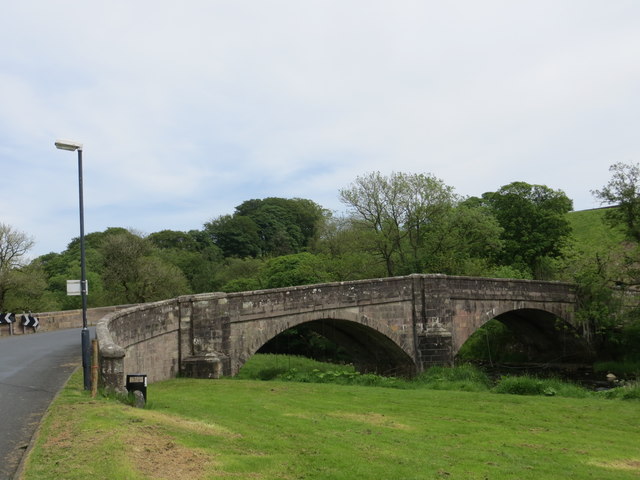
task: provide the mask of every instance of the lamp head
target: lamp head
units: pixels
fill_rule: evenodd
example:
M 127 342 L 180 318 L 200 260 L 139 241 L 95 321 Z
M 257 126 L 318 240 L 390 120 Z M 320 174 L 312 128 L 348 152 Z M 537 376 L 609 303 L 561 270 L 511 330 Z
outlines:
M 81 143 L 76 142 L 68 140 L 56 140 L 55 143 L 56 148 L 63 150 L 71 151 L 82 150 L 83 146 Z

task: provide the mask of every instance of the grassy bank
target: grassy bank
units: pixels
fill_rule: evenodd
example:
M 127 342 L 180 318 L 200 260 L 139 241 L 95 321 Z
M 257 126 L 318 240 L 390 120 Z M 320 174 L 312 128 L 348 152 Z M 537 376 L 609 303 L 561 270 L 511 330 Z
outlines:
M 634 479 L 640 475 L 640 402 L 634 401 L 536 396 L 500 395 L 486 391 L 470 392 L 416 388 L 405 389 L 275 381 L 177 379 L 149 386 L 149 406 L 138 410 L 108 398 L 91 399 L 81 389 L 81 376 L 76 374 L 52 406 L 27 464 L 23 479 L 204 479 L 227 478 L 256 479 L 563 479 L 567 478 Z
M 507 394 L 556 396 L 582 398 L 592 397 L 613 399 L 640 400 L 640 381 L 622 381 L 609 385 L 617 387 L 604 391 L 595 392 L 577 384 L 550 377 L 543 378 L 525 374 L 515 375 L 506 375 L 493 380 L 481 369 L 471 364 L 462 364 L 455 367 L 433 367 L 411 379 L 385 377 L 373 374 L 362 374 L 356 371 L 352 365 L 338 365 L 320 362 L 304 357 L 273 354 L 256 354 L 248 361 L 235 378 L 247 380 L 269 380 L 290 381 L 306 383 L 328 383 L 344 385 L 374 386 L 401 389 L 421 389 L 489 392 Z M 640 371 L 639 365 L 634 363 L 620 364 L 599 364 L 600 371 L 613 371 L 633 379 Z

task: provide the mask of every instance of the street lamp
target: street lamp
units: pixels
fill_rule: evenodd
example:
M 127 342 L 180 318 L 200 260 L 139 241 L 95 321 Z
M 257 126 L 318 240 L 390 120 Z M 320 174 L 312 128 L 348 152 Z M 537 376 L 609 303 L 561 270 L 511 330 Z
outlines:
M 82 309 L 82 330 L 81 334 L 82 350 L 82 359 L 84 383 L 84 390 L 91 390 L 90 365 L 90 346 L 89 331 L 87 325 L 87 290 L 86 267 L 84 237 L 84 217 L 83 194 L 82 156 L 83 144 L 66 140 L 57 140 L 55 143 L 56 148 L 63 150 L 78 152 L 79 203 L 80 223 L 80 242 L 81 264 L 81 287 Z

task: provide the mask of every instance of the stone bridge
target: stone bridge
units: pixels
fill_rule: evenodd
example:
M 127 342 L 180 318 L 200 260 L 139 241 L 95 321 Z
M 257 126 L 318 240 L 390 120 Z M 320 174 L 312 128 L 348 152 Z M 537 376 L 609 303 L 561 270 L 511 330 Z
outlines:
M 246 361 L 270 340 L 290 328 L 303 323 L 348 350 L 359 370 L 399 374 L 412 374 L 436 364 L 452 364 L 457 353 L 468 337 L 486 322 L 494 318 L 506 324 L 541 359 L 566 359 L 586 353 L 574 324 L 576 301 L 575 286 L 564 283 L 415 274 L 409 276 L 293 287 L 250 292 L 201 294 L 141 305 L 107 315 L 98 323 L 97 334 L 100 346 L 102 380 L 107 386 L 122 388 L 125 373 L 146 373 L 152 382 L 180 375 L 207 378 L 235 375 Z

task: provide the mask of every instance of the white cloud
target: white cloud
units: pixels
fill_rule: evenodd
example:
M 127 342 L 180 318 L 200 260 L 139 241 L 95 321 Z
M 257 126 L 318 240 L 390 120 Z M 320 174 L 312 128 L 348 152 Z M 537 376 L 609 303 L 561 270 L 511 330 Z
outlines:
M 0 199 L 0 220 L 36 236 L 37 253 L 62 250 L 76 233 L 77 173 L 73 155 L 53 149 L 54 138 L 72 138 L 85 143 L 85 188 L 87 231 L 122 225 L 146 231 L 198 228 L 214 216 L 229 213 L 244 200 L 272 196 L 297 196 L 311 199 L 330 209 L 341 209 L 337 191 L 369 170 L 431 172 L 464 195 L 478 195 L 518 179 L 565 190 L 579 209 L 597 206 L 589 191 L 606 183 L 610 163 L 638 161 L 640 6 L 634 1 L 602 2 L 577 0 L 508 2 L 330 1 L 155 1 L 89 3 L 72 0 L 57 2 L 25 0 L 4 5 L 0 24 L 0 110 L 0 170 L 5 181 L 21 190 L 23 185 L 38 194 Z

